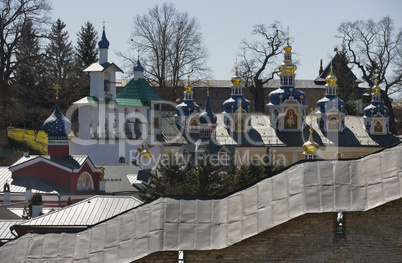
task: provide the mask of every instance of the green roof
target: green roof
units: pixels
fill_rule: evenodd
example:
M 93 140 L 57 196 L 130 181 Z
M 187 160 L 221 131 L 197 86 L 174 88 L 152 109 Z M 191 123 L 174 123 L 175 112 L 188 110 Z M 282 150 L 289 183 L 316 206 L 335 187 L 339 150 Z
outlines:
M 100 65 L 104 68 L 103 71 L 107 70 L 108 68 L 112 66 L 115 67 L 115 70 L 118 71 L 122 72 L 123 74 L 123 72 L 118 66 L 113 63 L 106 62 Z
M 165 102 L 162 98 L 149 84 L 145 79 L 141 78 L 137 80 L 132 79 L 116 96 L 116 101 L 118 105 L 144 106 L 149 106 L 151 102 Z

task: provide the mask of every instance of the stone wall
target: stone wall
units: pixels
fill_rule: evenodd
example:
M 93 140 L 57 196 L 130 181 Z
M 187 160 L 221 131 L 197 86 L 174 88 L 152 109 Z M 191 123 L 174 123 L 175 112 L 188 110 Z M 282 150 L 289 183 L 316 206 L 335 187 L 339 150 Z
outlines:
M 304 262 L 402 262 L 402 199 L 365 212 L 350 212 L 344 213 L 344 234 L 336 234 L 336 221 L 337 213 L 307 214 L 271 229 L 224 249 L 204 251 L 185 251 L 184 262 L 293 262 L 297 261 Z M 159 262 L 155 259 L 163 258 L 168 263 L 167 252 L 153 254 L 137 262 Z M 177 252 L 168 259 L 177 261 Z

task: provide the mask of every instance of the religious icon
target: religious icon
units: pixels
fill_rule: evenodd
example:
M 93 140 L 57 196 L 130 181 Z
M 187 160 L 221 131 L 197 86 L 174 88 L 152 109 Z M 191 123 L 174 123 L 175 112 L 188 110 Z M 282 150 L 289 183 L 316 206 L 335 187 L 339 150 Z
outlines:
M 339 121 L 337 117 L 330 117 L 328 124 L 328 130 L 339 130 Z
M 383 131 L 383 126 L 381 122 L 382 121 L 376 121 L 374 127 L 374 132 L 377 133 L 382 133 Z
M 289 109 L 286 114 L 284 124 L 284 129 L 297 129 L 297 116 L 294 110 L 293 109 Z
M 235 130 L 238 131 L 244 131 L 246 127 L 246 125 L 245 118 L 243 117 L 237 117 L 235 121 Z
M 86 171 L 79 176 L 77 186 L 77 191 L 84 191 L 93 190 L 92 184 L 92 180 L 90 176 Z

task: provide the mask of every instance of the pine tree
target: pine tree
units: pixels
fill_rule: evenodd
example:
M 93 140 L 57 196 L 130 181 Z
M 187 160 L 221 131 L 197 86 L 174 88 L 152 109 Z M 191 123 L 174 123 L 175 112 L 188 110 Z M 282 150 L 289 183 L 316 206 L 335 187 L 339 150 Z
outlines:
M 77 46 L 75 47 L 78 63 L 81 67 L 83 69 L 89 66 L 94 63 L 98 60 L 98 53 L 97 42 L 98 36 L 92 24 L 88 20 L 85 25 L 81 27 L 81 31 L 77 35 L 78 39 L 77 40 Z
M 50 81 L 47 86 L 47 99 L 52 102 L 54 102 L 54 96 L 53 85 L 57 83 L 62 87 L 59 103 L 62 108 L 67 108 L 71 103 L 77 99 L 71 95 L 76 95 L 70 89 L 75 86 L 71 81 L 73 77 L 74 59 L 74 52 L 71 41 L 70 42 L 68 32 L 65 30 L 66 24 L 59 19 L 52 25 L 51 32 L 49 36 L 50 42 L 46 48 L 47 57 L 46 62 L 48 77 Z

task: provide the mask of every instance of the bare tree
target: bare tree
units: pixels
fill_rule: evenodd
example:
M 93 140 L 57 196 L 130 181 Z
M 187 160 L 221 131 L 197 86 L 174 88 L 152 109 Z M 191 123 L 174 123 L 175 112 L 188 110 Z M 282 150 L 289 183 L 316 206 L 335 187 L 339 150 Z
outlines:
M 208 54 L 206 47 L 203 45 L 203 41 L 199 23 L 195 18 L 190 18 L 188 14 L 179 12 L 172 3 L 165 3 L 160 6 L 157 5 L 149 10 L 147 14 L 137 15 L 134 19 L 134 30 L 132 33 L 132 47 L 140 49 L 143 57 L 142 61 L 149 78 L 156 80 L 160 87 L 166 87 L 168 83 L 174 87 L 179 86 L 182 78 L 187 72 L 189 67 L 194 74 L 194 77 L 200 77 L 210 72 L 206 65 L 206 61 Z
M 282 47 L 286 41 L 286 34 L 279 22 L 275 22 L 268 26 L 260 24 L 254 26 L 252 33 L 257 36 L 258 40 L 252 41 L 242 40 L 240 47 L 240 54 L 241 60 L 239 64 L 239 68 L 242 76 L 245 82 L 245 86 L 250 90 L 254 98 L 254 102 L 255 112 L 264 112 L 265 107 L 264 102 L 264 98 L 263 85 L 273 78 L 279 72 L 274 59 L 282 52 Z
M 367 82 L 371 88 L 374 83 L 376 72 L 378 69 L 378 84 L 382 84 L 384 90 L 382 90 L 382 99 L 384 104 L 389 108 L 390 122 L 390 130 L 395 133 L 395 125 L 394 114 L 391 102 L 390 95 L 394 94 L 401 91 L 402 77 L 402 29 L 395 29 L 393 20 L 388 16 L 383 18 L 377 23 L 372 20 L 348 22 L 341 23 L 338 29 L 339 35 L 347 49 L 347 55 L 350 62 L 358 67 L 362 75 L 362 79 Z
M 4 145 L 7 144 L 7 126 L 9 122 L 10 113 L 11 109 L 8 108 L 8 96 L 14 71 L 19 64 L 30 58 L 29 57 L 16 59 L 16 51 L 19 43 L 23 37 L 25 31 L 24 29 L 31 21 L 33 26 L 37 28 L 38 37 L 43 36 L 41 33 L 40 26 L 48 21 L 47 13 L 51 10 L 51 8 L 47 0 L 1 0 L 0 27 L 0 139 L 0 145 Z

